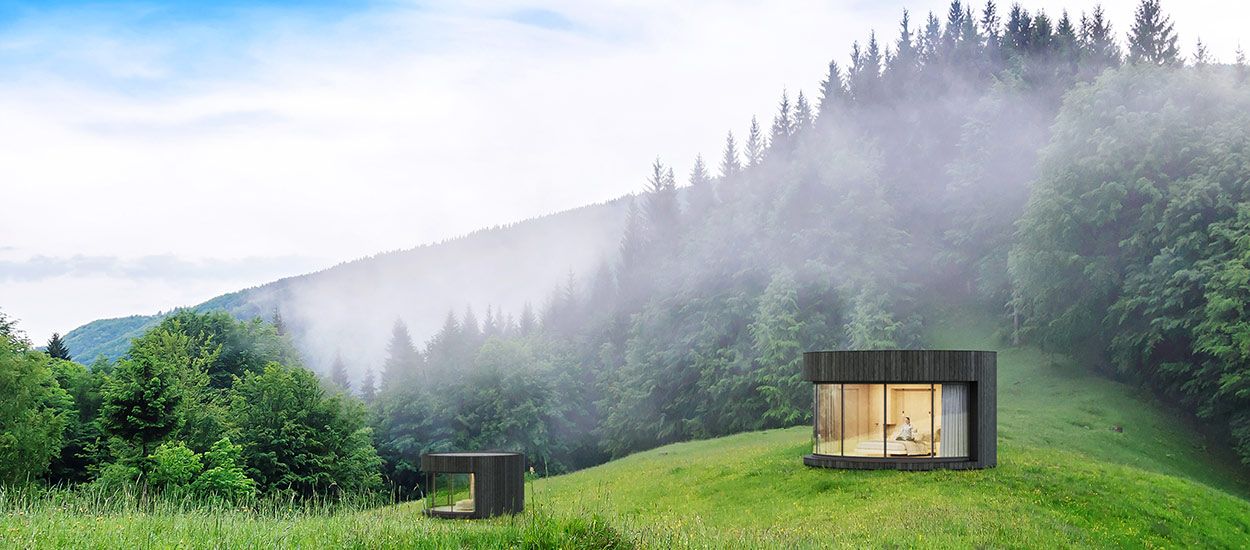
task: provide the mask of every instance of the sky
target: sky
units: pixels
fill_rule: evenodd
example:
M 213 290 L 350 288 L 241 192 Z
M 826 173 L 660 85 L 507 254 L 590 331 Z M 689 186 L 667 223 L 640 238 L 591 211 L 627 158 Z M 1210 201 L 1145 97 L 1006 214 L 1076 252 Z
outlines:
M 753 114 L 767 124 L 782 91 L 815 95 L 830 59 L 846 64 L 851 44 L 872 29 L 892 41 L 904 7 L 919 21 L 929 11 L 944 14 L 947 1 L 574 1 L 192 2 L 0 1 L 0 306 L 36 343 L 95 319 L 161 311 L 202 302 L 214 296 L 383 251 L 403 249 L 639 191 L 656 156 L 686 174 L 699 152 L 715 163 L 728 130 L 742 136 Z M 1199 36 L 1218 60 L 1231 61 L 1250 13 L 1250 3 L 1163 0 L 1187 55 Z M 1102 2 L 1121 38 L 1131 23 L 1134 0 Z M 1086 12 L 1093 4 L 1045 0 L 1023 3 L 1030 10 Z

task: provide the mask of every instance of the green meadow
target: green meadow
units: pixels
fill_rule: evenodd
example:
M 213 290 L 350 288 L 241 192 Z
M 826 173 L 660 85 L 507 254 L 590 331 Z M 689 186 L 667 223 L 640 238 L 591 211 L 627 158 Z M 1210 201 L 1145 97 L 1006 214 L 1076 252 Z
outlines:
M 426 519 L 415 501 L 391 506 L 339 505 L 334 507 L 274 502 L 242 509 L 165 499 L 139 504 L 134 496 L 51 490 L 0 493 L 0 541 L 4 546 L 97 548 L 232 547 L 458 548 L 631 547 L 652 548 L 882 546 L 921 547 L 1243 547 L 1250 538 L 1250 489 L 1227 452 L 1131 387 L 1086 373 L 1090 369 L 1027 347 L 999 350 L 1000 466 L 992 470 L 956 472 L 839 471 L 804 468 L 800 457 L 809 449 L 810 427 L 802 426 L 664 446 L 579 472 L 529 482 L 527 512 L 517 517 L 474 522 Z M 934 335 L 935 347 L 993 347 L 985 323 L 957 315 Z

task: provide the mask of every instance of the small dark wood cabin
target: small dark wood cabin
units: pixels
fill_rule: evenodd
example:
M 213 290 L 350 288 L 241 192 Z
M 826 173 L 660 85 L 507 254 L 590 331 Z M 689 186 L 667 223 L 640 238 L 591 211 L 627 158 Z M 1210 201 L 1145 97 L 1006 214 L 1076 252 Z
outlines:
M 524 484 L 525 458 L 523 454 L 511 452 L 455 452 L 451 453 L 433 453 L 422 455 L 420 465 L 422 471 L 426 476 L 426 495 L 424 513 L 433 517 L 477 519 L 522 512 L 524 507 Z
M 820 351 L 804 353 L 803 377 L 814 384 L 813 423 L 813 453 L 804 457 L 804 464 L 815 467 L 862 469 L 893 469 L 912 470 L 988 468 L 997 465 L 996 352 L 989 351 L 921 350 L 878 350 L 870 351 Z

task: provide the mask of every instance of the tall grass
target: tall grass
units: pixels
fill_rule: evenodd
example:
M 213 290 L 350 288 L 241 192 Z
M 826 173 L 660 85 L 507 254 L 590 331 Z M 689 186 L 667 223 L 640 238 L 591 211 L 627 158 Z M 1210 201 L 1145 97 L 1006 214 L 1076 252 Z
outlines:
M 112 490 L 99 486 L 88 485 L 72 488 L 45 488 L 34 486 L 0 489 L 0 547 L 116 548 L 185 547 L 194 548 L 247 547 L 283 548 L 310 547 L 363 548 L 630 548 L 636 545 L 601 517 L 558 518 L 539 508 L 518 516 L 479 521 L 440 520 L 423 517 L 419 501 L 382 506 L 386 498 L 375 496 L 335 499 L 268 498 L 242 502 L 195 498 L 187 495 L 147 494 L 130 486 Z

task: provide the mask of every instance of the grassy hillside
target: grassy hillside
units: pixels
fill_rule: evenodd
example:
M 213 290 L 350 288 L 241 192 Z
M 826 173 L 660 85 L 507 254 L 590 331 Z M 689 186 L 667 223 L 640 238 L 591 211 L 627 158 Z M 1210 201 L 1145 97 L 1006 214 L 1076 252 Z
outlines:
M 999 353 L 1000 468 L 968 472 L 861 472 L 803 468 L 799 457 L 810 450 L 810 427 L 801 427 L 672 445 L 540 483 L 534 500 L 547 507 L 587 510 L 618 519 L 633 532 L 653 525 L 677 526 L 692 543 L 703 537 L 722 541 L 805 542 L 862 545 L 968 546 L 995 545 L 1043 547 L 1057 545 L 1234 547 L 1250 539 L 1250 504 L 1246 480 L 1225 451 L 1209 448 L 1192 430 L 1127 386 L 1092 376 L 1074 365 L 1029 349 L 1008 349 Z M 993 347 L 968 318 L 947 318 L 947 327 L 934 336 L 936 347 L 963 348 Z
M 0 498 L 0 544 L 71 546 L 214 545 L 298 545 L 456 547 L 464 545 L 597 547 L 609 544 L 675 547 L 759 545 L 783 547 L 828 545 L 977 546 L 1041 547 L 1057 545 L 1238 547 L 1250 539 L 1250 484 L 1226 455 L 1128 386 L 1094 377 L 1078 366 L 1027 348 L 1000 350 L 1000 466 L 993 470 L 965 472 L 868 472 L 809 469 L 799 459 L 809 448 L 810 428 L 804 426 L 665 446 L 583 471 L 533 482 L 526 515 L 484 522 L 432 521 L 419 516 L 416 502 L 374 510 L 327 513 L 255 513 L 234 510 L 182 511 L 170 506 L 142 512 L 112 504 L 73 504 L 43 499 L 34 504 Z M 937 347 L 988 347 L 988 328 L 972 318 L 954 316 L 933 337 Z

